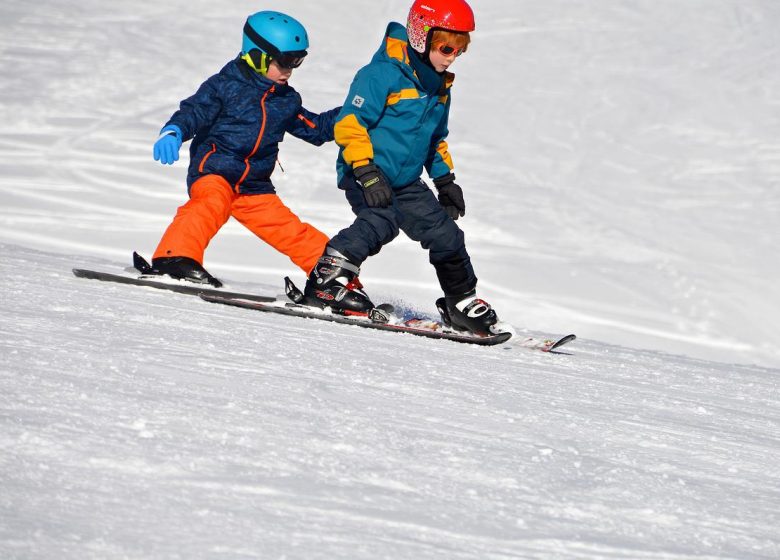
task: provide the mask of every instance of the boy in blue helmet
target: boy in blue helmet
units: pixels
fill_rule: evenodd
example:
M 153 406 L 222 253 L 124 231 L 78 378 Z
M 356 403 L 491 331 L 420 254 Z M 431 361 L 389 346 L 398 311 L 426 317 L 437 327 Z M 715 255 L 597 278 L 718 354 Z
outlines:
M 308 275 L 326 246 L 327 236 L 309 224 L 303 222 L 280 201 L 270 177 L 277 162 L 278 144 L 287 132 L 316 146 L 334 140 L 334 123 L 339 107 L 317 115 L 303 108 L 300 96 L 288 83 L 294 69 L 302 65 L 309 43 L 305 28 L 292 17 L 275 11 L 261 11 L 250 16 L 244 25 L 242 52 L 219 72 L 204 82 L 195 94 L 184 101 L 163 128 L 154 146 L 154 158 L 164 164 L 174 164 L 183 142 L 191 140 L 189 169 L 187 178 L 189 201 L 181 207 L 163 236 L 153 256 L 152 273 L 169 275 L 174 278 L 221 286 L 221 282 L 209 274 L 203 267 L 204 252 L 209 242 L 231 215 L 263 240 L 286 255 Z
M 426 248 L 444 294 L 436 303 L 445 321 L 457 329 L 484 335 L 490 333 L 498 320 L 495 310 L 476 294 L 477 280 L 465 245 L 464 234 L 454 221 L 465 214 L 463 191 L 455 182 L 454 167 L 446 141 L 453 75 L 447 70 L 467 48 L 474 25 L 473 11 L 465 0 L 415 0 L 405 25 L 390 22 L 380 48 L 369 64 L 357 73 L 335 127 L 336 141 L 341 148 L 338 161 L 339 188 L 343 189 L 356 217 L 354 223 L 331 239 L 326 250 L 308 279 L 304 293 L 307 302 L 342 310 L 363 311 L 374 306 L 358 281 L 359 267 L 366 258 L 377 253 L 402 231 Z M 439 197 L 419 178 L 424 168 L 433 180 Z

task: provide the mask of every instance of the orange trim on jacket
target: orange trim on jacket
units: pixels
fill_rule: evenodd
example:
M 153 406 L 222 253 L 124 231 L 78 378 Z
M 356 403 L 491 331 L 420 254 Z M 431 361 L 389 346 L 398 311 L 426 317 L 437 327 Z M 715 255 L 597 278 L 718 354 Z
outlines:
M 216 144 L 212 143 L 212 149 L 204 155 L 202 159 L 198 168 L 199 173 L 203 173 L 204 169 L 204 167 L 207 161 L 216 151 Z
M 316 128 L 316 124 L 314 122 L 307 118 L 302 114 L 298 114 L 297 118 L 303 122 L 310 128 L 314 129 Z
M 419 99 L 420 95 L 419 91 L 415 88 L 406 88 L 402 89 L 398 92 L 391 93 L 387 96 L 386 103 L 387 106 L 395 105 L 402 100 L 407 99 Z
M 265 92 L 261 100 L 262 120 L 260 131 L 252 151 L 244 160 L 245 166 L 245 171 L 236 183 L 234 187 L 235 192 L 238 193 L 241 184 L 249 173 L 251 167 L 249 161 L 255 154 L 261 145 L 261 144 L 265 129 L 267 117 L 265 103 L 266 99 L 270 93 L 275 92 L 275 87 L 273 86 Z
M 374 149 L 367 129 L 361 125 L 357 118 L 354 114 L 348 114 L 334 125 L 334 130 L 335 140 L 338 145 L 343 147 L 342 158 L 350 165 L 363 160 L 370 160 L 374 158 Z
M 436 150 L 439 154 L 445 164 L 449 167 L 450 171 L 452 171 L 454 167 L 453 161 L 451 156 L 448 150 L 448 145 L 446 141 L 443 140 L 439 142 Z

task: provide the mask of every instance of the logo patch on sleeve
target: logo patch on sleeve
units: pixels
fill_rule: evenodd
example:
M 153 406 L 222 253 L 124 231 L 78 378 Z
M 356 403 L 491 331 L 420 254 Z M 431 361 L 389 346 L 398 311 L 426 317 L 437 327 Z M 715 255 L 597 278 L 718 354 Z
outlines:
M 366 99 L 356 94 L 352 101 L 352 105 L 353 105 L 358 108 L 362 107 Z

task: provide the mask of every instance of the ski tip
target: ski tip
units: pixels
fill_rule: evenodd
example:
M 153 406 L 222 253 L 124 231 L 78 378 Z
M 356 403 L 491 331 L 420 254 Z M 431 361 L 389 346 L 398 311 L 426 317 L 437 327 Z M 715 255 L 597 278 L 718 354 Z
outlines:
M 550 348 L 550 350 L 554 350 L 577 339 L 577 336 L 574 334 L 570 334 L 565 336 L 564 336 L 557 340 Z

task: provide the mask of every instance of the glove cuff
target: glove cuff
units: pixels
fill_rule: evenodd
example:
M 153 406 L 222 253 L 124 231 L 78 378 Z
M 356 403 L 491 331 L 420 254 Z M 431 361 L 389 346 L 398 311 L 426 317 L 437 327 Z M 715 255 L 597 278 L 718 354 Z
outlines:
M 353 167 L 353 173 L 356 179 L 359 181 L 364 177 L 369 174 L 378 174 L 379 170 L 377 166 L 370 162 L 368 164 L 357 167 Z
M 446 175 L 433 179 L 433 182 L 437 189 L 442 187 L 455 181 L 455 174 L 451 172 Z
M 172 124 L 170 124 L 163 127 L 160 131 L 160 137 L 168 135 L 175 135 L 177 139 L 180 143 L 182 141 L 183 135 L 181 130 L 179 126 Z

